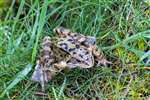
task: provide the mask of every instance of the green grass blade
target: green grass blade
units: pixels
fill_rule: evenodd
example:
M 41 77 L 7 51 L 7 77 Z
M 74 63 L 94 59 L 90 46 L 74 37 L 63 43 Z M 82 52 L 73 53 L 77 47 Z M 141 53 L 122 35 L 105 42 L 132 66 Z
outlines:
M 56 100 L 59 100 L 57 95 L 56 92 L 55 88 L 53 87 L 52 86 L 53 93 Z
M 60 100 L 60 98 L 66 85 L 66 78 L 65 78 L 60 90 L 59 93 L 58 97 L 59 99 Z
M 33 65 L 29 64 L 20 72 L 19 72 L 15 79 L 11 82 L 13 83 L 10 83 L 8 87 L 6 87 L 6 88 L 2 93 L 0 96 L 1 99 L 7 92 L 8 91 L 14 87 L 16 85 L 22 80 L 23 80 L 26 75 L 31 71 L 32 67 L 32 66 Z
M 35 55 L 36 57 L 38 43 L 42 30 L 46 20 L 46 13 L 49 2 L 48 4 L 48 0 L 45 0 L 43 4 L 43 5 L 40 15 L 40 19 L 39 20 L 37 33 L 36 40 L 33 50 L 32 55 L 32 64 L 35 60 Z

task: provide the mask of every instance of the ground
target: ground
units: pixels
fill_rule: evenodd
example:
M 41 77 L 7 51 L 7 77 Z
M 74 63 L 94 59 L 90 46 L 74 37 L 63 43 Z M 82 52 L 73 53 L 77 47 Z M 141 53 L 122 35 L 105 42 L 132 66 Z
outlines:
M 21 99 L 24 100 L 31 98 L 34 100 L 45 98 L 42 96 L 37 97 L 34 93 L 41 91 L 41 88 L 39 84 L 31 81 L 30 79 L 35 66 L 41 39 L 47 35 L 52 36 L 56 35 L 52 31 L 55 26 L 63 26 L 71 29 L 74 31 L 80 32 L 85 35 L 97 36 L 97 46 L 103 50 L 108 60 L 112 62 L 112 65 L 104 66 L 95 66 L 94 68 L 86 69 L 82 69 L 76 68 L 69 71 L 63 71 L 60 73 L 46 85 L 46 90 L 45 97 L 49 96 L 49 98 L 56 98 L 56 100 L 63 99 L 83 99 L 118 100 L 122 99 L 131 100 L 146 100 L 150 99 L 150 23 L 150 4 L 149 0 L 79 0 L 34 0 L 21 0 L 17 3 L 4 3 L 8 4 L 3 13 L 4 15 L 0 17 L 0 75 L 0 97 L 6 99 L 17 100 Z M 3 12 L 0 10 L 1 16 Z

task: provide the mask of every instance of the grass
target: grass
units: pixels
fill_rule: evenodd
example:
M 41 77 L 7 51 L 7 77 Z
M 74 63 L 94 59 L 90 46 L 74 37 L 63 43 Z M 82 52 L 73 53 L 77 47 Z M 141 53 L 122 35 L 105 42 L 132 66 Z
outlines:
M 104 52 L 108 60 L 113 62 L 113 64 L 109 66 L 105 67 L 101 66 L 96 66 L 92 68 L 88 69 L 81 69 L 77 68 L 69 71 L 64 71 L 60 73 L 52 80 L 47 84 L 46 88 L 46 92 L 50 98 L 63 99 L 87 99 L 85 98 L 93 99 L 100 98 L 98 99 L 118 100 L 122 99 L 131 100 L 145 100 L 150 98 L 150 26 L 150 14 L 149 1 L 133 0 L 76 0 L 72 1 L 66 0 L 42 0 L 45 2 L 40 2 L 40 0 L 35 0 L 35 2 L 32 0 L 21 0 L 18 9 L 13 7 L 15 7 L 14 1 L 8 8 L 6 15 L 0 22 L 0 94 L 1 98 L 6 99 L 20 100 L 19 99 L 25 100 L 31 98 L 35 100 L 40 98 L 34 95 L 36 92 L 41 90 L 40 85 L 31 81 L 30 78 L 34 69 L 36 61 L 36 56 L 38 55 L 39 45 L 42 38 L 47 35 L 52 36 L 56 35 L 52 32 L 53 28 L 60 25 L 71 29 L 75 31 L 80 32 L 85 35 L 89 35 L 96 36 L 97 40 L 97 44 Z M 13 10 L 11 9 L 16 9 L 18 10 Z M 25 13 L 22 15 L 23 11 Z M 44 99 L 42 96 L 41 99 Z

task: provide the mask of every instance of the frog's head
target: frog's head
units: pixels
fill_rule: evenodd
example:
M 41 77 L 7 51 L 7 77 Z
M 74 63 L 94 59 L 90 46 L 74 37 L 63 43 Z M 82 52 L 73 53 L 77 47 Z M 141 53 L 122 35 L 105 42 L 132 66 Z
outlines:
M 75 40 L 76 40 L 82 44 L 87 46 L 91 45 L 95 45 L 96 41 L 96 38 L 93 36 L 85 36 L 80 33 L 74 32 L 70 32 L 72 31 L 68 29 L 63 27 L 56 27 L 53 31 L 59 35 L 61 37 L 67 36 L 73 38 Z

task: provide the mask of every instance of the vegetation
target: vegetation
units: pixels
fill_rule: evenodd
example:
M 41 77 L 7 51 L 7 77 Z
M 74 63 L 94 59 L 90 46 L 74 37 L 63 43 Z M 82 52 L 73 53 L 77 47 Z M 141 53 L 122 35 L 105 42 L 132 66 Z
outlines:
M 1 17 L 0 26 L 0 94 L 1 98 L 15 100 L 25 100 L 31 98 L 34 100 L 41 98 L 42 99 L 47 98 L 66 99 L 70 100 L 71 99 L 97 99 L 104 100 L 102 99 L 115 100 L 125 99 L 134 100 L 143 100 L 150 99 L 150 4 L 149 0 L 79 0 L 19 0 L 13 0 L 9 5 L 8 0 L 7 1 L 8 9 L 4 8 L 5 6 L 1 6 L 0 10 Z M 52 80 L 47 84 L 45 96 L 39 96 L 35 95 L 36 92 L 40 92 L 41 88 L 39 84 L 31 81 L 30 78 L 34 69 L 39 48 L 40 40 L 47 35 L 51 36 L 55 35 L 52 31 L 55 26 L 63 26 L 86 35 L 96 36 L 97 40 L 97 44 L 104 52 L 108 60 L 112 62 L 113 64 L 106 67 L 102 66 L 95 66 L 94 68 L 86 69 L 82 69 L 76 68 L 69 71 L 64 71 L 60 73 Z M 2 5 L 3 0 L 0 0 L 0 5 Z M 5 10 L 1 14 L 3 7 Z

